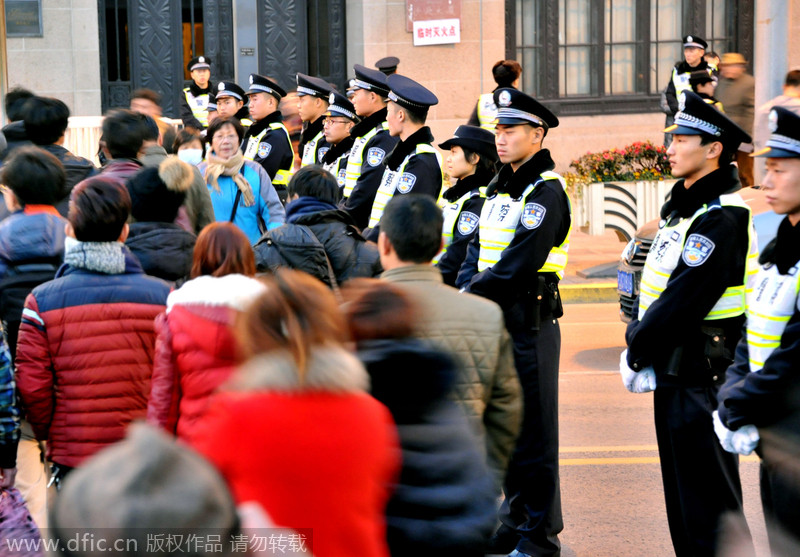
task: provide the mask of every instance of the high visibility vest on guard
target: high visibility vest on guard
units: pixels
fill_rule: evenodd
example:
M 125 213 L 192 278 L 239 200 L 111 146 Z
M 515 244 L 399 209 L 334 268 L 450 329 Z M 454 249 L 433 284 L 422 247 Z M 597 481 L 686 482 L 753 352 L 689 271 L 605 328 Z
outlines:
M 268 130 L 283 130 L 286 136 L 291 152 L 294 152 L 288 130 L 281 122 L 275 122 L 270 124 L 268 128 L 264 130 L 259 134 L 249 138 L 244 154 L 245 159 L 253 161 L 258 153 L 259 146 L 263 138 L 266 134 Z M 281 185 L 286 186 L 290 180 L 292 175 L 292 170 L 279 169 L 276 174 L 272 179 L 273 185 Z
M 188 104 L 194 116 L 204 127 L 208 127 L 208 109 L 209 95 L 205 94 L 195 97 L 191 92 L 190 88 L 187 87 L 183 90 Z
M 472 191 L 466 193 L 454 202 L 448 202 L 440 196 L 439 205 L 443 211 L 443 245 L 442 249 L 436 256 L 433 261 L 434 265 L 443 257 L 453 240 L 456 227 L 460 225 L 459 216 L 466 201 L 474 196 L 485 197 L 486 187 L 479 188 L 479 194 Z M 472 215 L 470 212 L 470 218 L 476 219 L 475 225 L 479 223 L 480 215 Z
M 752 289 L 747 292 L 747 319 L 746 330 L 750 371 L 755 372 L 760 370 L 773 351 L 780 346 L 782 334 L 792 316 L 798 308 L 798 295 L 800 291 L 800 267 L 796 265 L 790 269 L 786 275 L 781 275 L 776 265 L 770 263 L 761 267 L 755 276 Z
M 750 210 L 738 193 L 721 195 L 718 199 L 699 208 L 691 217 L 679 219 L 675 226 L 663 221 L 647 256 L 640 284 L 639 307 L 638 319 L 642 319 L 648 309 L 663 293 L 671 275 L 676 268 L 684 252 L 685 245 L 694 235 L 687 237 L 688 230 L 695 221 L 710 210 L 718 210 L 725 206 L 745 208 L 748 212 L 748 253 L 745 272 L 741 284 L 728 287 L 705 318 L 707 320 L 725 319 L 742 315 L 745 310 L 745 295 L 747 287 L 757 269 L 758 250 Z M 698 245 L 698 256 L 702 257 L 703 249 L 709 246 Z M 696 240 L 702 245 L 702 238 Z
M 544 214 L 536 214 L 537 208 L 535 203 L 526 203 L 525 200 L 537 186 L 546 180 L 558 180 L 566 195 L 566 183 L 560 175 L 551 171 L 541 173 L 539 180 L 528 186 L 520 198 L 512 198 L 508 193 L 499 193 L 487 199 L 482 208 L 479 227 L 480 246 L 479 248 L 478 271 L 481 272 L 492 267 L 501 259 L 503 251 L 509 246 L 514 237 L 517 226 L 522 219 L 544 218 Z M 566 265 L 572 226 L 572 212 L 571 201 L 567 193 L 570 213 L 570 226 L 564 241 L 558 246 L 553 247 L 539 273 L 556 273 L 559 278 L 563 278 Z
M 346 199 L 350 197 L 361 174 L 361 170 L 364 159 L 364 150 L 368 142 L 381 130 L 388 131 L 388 123 L 384 121 L 363 136 L 355 139 L 350 151 L 346 168 L 345 181 L 345 185 L 342 198 Z
M 301 162 L 301 167 L 303 167 L 314 164 L 319 164 L 321 161 L 316 160 L 317 145 L 324 135 L 323 131 L 319 131 L 309 142 L 304 145 Z
M 497 117 L 498 108 L 494 102 L 493 93 L 488 93 L 480 95 L 477 106 L 477 116 L 481 127 L 490 131 L 494 131 L 496 127 L 494 121 Z
M 377 191 L 373 204 L 368 227 L 373 228 L 379 224 L 386 205 L 393 196 L 397 190 L 402 194 L 408 193 L 414 187 L 414 182 L 408 183 L 409 177 L 417 178 L 412 175 L 404 172 L 406 166 L 413 156 L 425 153 L 433 153 L 436 157 L 441 171 L 442 165 L 442 158 L 438 151 L 428 144 L 419 144 L 414 151 L 406 157 L 396 171 L 386 169 L 382 178 L 381 183 Z M 439 196 L 441 194 L 444 178 L 442 173 L 439 191 Z

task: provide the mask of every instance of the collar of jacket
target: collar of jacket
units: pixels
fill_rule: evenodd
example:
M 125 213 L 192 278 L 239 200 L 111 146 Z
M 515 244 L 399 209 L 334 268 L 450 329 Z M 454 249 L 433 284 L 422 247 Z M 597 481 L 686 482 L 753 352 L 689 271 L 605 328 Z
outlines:
M 215 307 L 225 307 L 240 311 L 245 311 L 253 300 L 266 291 L 266 286 L 259 280 L 239 274 L 231 274 L 220 277 L 215 277 L 207 275 L 200 276 L 186 282 L 178 289 L 173 291 L 168 295 L 166 303 L 166 312 L 169 313 L 174 306 L 194 304 Z
M 304 381 L 300 383 L 297 365 L 293 356 L 286 350 L 276 350 L 255 356 L 241 366 L 222 391 L 269 391 L 290 393 L 319 392 L 345 393 L 366 392 L 369 388 L 369 378 L 363 365 L 353 354 L 338 346 L 318 346 L 311 348 L 306 364 Z
M 123 272 L 118 274 L 144 274 L 144 272 L 139 261 L 128 248 L 128 247 L 123 244 L 121 248 L 124 258 L 125 267 Z M 64 263 L 56 273 L 55 278 L 59 278 L 76 272 L 83 272 L 97 274 L 110 274 L 103 272 L 74 266 L 67 263 Z
M 546 171 L 554 170 L 555 166 L 548 149 L 541 149 L 529 160 L 525 163 L 515 172 L 509 163 L 503 166 L 495 178 L 488 186 L 486 194 L 488 198 L 498 192 L 502 193 L 506 193 L 515 199 L 521 197 L 528 185 L 534 183 L 540 174 Z
M 102 168 L 101 173 L 110 172 L 114 172 L 118 169 L 120 170 L 137 168 L 142 168 L 143 164 L 137 159 L 123 158 L 116 158 L 108 161 L 106 165 Z
M 418 281 L 437 283 L 443 283 L 442 275 L 439 269 L 429 264 L 411 264 L 382 272 L 381 278 L 390 282 L 420 282 Z
M 324 116 L 319 116 L 315 121 L 307 123 L 301 134 L 300 144 L 304 145 L 313 139 L 319 132 L 323 131 L 323 124 Z
M 787 215 L 780 223 L 776 237 L 765 247 L 759 259 L 759 264 L 773 263 L 776 265 L 780 273 L 785 275 L 796 264 L 800 261 L 800 225 L 792 225 Z
M 707 70 L 708 66 L 707 62 L 702 58 L 700 62 L 697 66 L 691 66 L 684 60 L 676 63 L 675 67 L 678 71 L 678 73 L 690 73 L 694 71 Z
M 387 116 L 388 110 L 384 108 L 363 119 L 352 128 L 350 135 L 354 139 L 362 136 L 385 121 Z
M 278 109 L 264 118 L 254 123 L 248 128 L 248 136 L 254 136 L 259 134 L 273 123 L 282 123 L 282 115 Z
M 212 90 L 212 84 L 210 80 L 208 85 L 205 89 L 201 89 L 193 80 L 189 86 L 190 91 L 193 96 L 197 97 L 203 95 L 209 94 Z
M 352 136 L 348 136 L 335 145 L 331 146 L 322 159 L 322 163 L 329 164 L 333 162 L 341 155 L 348 151 L 352 146 L 354 142 L 354 138 Z
M 306 215 L 322 211 L 333 210 L 337 207 L 332 204 L 311 196 L 302 196 L 297 199 L 289 202 L 285 208 L 285 221 L 289 223 L 293 223 L 299 218 Z
M 341 223 L 347 226 L 349 235 L 353 238 L 360 241 L 366 241 L 361 234 L 349 213 L 339 209 L 331 209 L 302 215 L 296 218 L 291 224 L 310 226 L 320 224 Z
M 670 200 L 662 207 L 661 218 L 666 219 L 673 214 L 683 218 L 691 216 L 702 206 L 712 201 L 723 194 L 736 192 L 741 189 L 736 167 L 731 164 L 717 169 L 699 179 L 688 189 L 684 187 L 684 180 L 679 180 L 672 189 Z
M 428 126 L 424 126 L 413 133 L 404 141 L 399 142 L 386 161 L 386 167 L 392 169 L 397 169 L 405 158 L 415 150 L 418 145 L 423 144 L 429 144 L 433 142 L 434 138 Z
M 455 185 L 449 188 L 443 193 L 443 197 L 449 202 L 454 202 L 467 193 L 477 189 L 486 185 L 490 182 L 493 176 L 481 175 L 476 173 L 461 179 L 459 179 Z

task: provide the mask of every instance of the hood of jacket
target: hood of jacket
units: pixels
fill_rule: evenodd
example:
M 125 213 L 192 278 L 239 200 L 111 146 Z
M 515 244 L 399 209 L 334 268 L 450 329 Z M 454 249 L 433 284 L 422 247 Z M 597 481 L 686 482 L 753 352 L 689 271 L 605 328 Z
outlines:
M 134 222 L 129 225 L 130 231 L 125 243 L 137 258 L 146 274 L 174 282 L 186 278 L 191 270 L 193 251 L 197 236 L 174 224 L 158 222 Z

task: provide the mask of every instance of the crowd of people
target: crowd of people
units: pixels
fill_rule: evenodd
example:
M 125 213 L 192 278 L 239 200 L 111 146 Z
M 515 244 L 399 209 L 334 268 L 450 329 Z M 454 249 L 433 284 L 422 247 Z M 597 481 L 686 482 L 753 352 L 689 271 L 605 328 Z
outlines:
M 558 383 L 562 306 L 559 287 L 567 262 L 573 214 L 566 186 L 543 142 L 560 121 L 548 108 L 517 88 L 522 68 L 506 59 L 493 65 L 497 89 L 480 97 L 470 120 L 437 148 L 425 119 L 438 97 L 418 82 L 396 73 L 397 58 L 383 59 L 375 70 L 358 64 L 344 94 L 320 78 L 297 73 L 295 94 L 304 129 L 296 152 L 279 108 L 289 95 L 274 79 L 252 73 L 246 89 L 231 81 L 212 83 L 210 62 L 201 55 L 188 63 L 193 82 L 184 91 L 181 131 L 163 125 L 155 92 L 135 91 L 129 109 L 111 109 L 103 119 L 99 168 L 63 148 L 70 110 L 62 102 L 17 89 L 7 96 L 6 143 L 0 173 L 6 212 L 0 224 L 0 305 L 4 334 L 0 355 L 0 495 L 58 541 L 90 528 L 134 538 L 193 527 L 222 534 L 224 544 L 237 541 L 248 528 L 287 529 L 298 554 L 380 556 L 558 556 L 562 524 L 558 453 Z M 722 113 L 713 96 L 714 75 L 691 56 L 705 42 L 689 35 L 686 41 L 688 77 L 674 77 L 670 159 L 678 183 L 662 212 L 665 220 L 643 273 L 639 316 L 630 326 L 620 368 L 627 387 L 634 392 L 656 391 L 656 421 L 670 528 L 677 555 L 714 555 L 723 511 L 742 511 L 735 453 L 756 448 L 759 431 L 786 416 L 776 409 L 778 393 L 791 393 L 792 334 L 798 288 L 756 307 L 764 319 L 751 327 L 772 349 L 742 333 L 751 279 L 778 291 L 798 267 L 791 239 L 800 210 L 800 127 L 792 114 L 778 107 L 768 146 L 768 181 L 776 211 L 789 215 L 757 276 L 750 210 L 735 191 L 741 187 L 733 161 L 751 135 Z M 770 524 L 796 534 L 796 485 L 783 468 L 766 465 L 763 491 Z M 736 351 L 717 415 L 717 393 Z M 780 377 L 759 380 L 760 368 Z M 751 408 L 775 409 L 768 419 Z M 771 326 L 774 311 L 786 328 Z

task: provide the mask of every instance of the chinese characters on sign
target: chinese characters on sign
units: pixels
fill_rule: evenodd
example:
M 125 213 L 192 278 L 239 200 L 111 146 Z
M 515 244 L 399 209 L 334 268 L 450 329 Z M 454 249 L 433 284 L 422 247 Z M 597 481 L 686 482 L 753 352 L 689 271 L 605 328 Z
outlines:
M 418 46 L 448 44 L 460 43 L 460 19 L 444 19 L 438 20 L 413 21 L 413 42 L 414 46 Z

